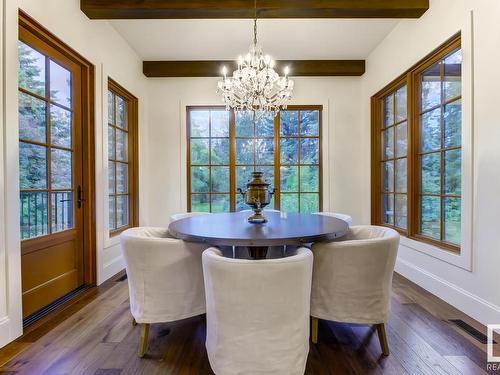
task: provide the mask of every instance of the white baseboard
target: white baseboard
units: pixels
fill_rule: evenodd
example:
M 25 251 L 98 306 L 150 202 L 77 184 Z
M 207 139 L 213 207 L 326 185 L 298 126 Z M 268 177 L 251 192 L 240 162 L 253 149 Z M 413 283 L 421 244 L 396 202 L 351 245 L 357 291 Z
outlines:
M 22 335 L 22 327 L 19 331 L 18 329 L 19 332 L 12 332 L 16 329 L 12 325 L 12 320 L 7 316 L 6 316 L 0 319 L 0 348 L 1 348 L 14 340 L 18 337 Z
M 446 280 L 402 259 L 398 258 L 396 264 L 395 271 L 431 293 L 442 299 L 456 308 L 485 325 L 490 324 L 500 324 L 500 307 L 493 304 L 451 283 Z
M 103 265 L 101 272 L 99 276 L 98 285 L 102 284 L 102 283 L 118 273 L 124 269 L 125 269 L 125 264 L 122 256 L 120 255 L 119 255 Z

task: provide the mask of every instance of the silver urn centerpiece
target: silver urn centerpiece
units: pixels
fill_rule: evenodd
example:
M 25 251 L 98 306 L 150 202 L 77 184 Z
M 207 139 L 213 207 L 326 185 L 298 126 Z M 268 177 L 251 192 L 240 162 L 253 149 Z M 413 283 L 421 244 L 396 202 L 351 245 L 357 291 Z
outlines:
M 238 188 L 238 192 L 243 196 L 246 204 L 250 206 L 254 213 L 253 215 L 248 218 L 248 222 L 254 224 L 261 224 L 267 222 L 267 218 L 261 214 L 263 210 L 269 203 L 275 191 L 274 188 L 271 192 L 269 189 L 270 184 L 265 182 L 262 178 L 263 174 L 262 172 L 252 172 L 252 180 L 248 183 L 246 192 L 243 192 L 241 188 Z

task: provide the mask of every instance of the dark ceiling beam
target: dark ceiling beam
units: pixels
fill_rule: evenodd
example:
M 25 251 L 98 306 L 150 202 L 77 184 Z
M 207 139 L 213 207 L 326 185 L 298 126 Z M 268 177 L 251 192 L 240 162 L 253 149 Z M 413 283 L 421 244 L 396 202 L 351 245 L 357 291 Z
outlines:
M 143 73 L 148 77 L 216 77 L 222 75 L 221 70 L 223 65 L 227 66 L 229 71 L 236 69 L 236 65 L 234 61 L 143 61 Z M 365 70 L 365 60 L 281 60 L 276 62 L 275 70 L 281 74 L 284 67 L 289 65 L 290 71 L 290 76 L 360 76 L 364 74 Z
M 90 19 L 196 19 L 239 18 L 254 18 L 254 0 L 248 0 L 109 0 L 80 0 L 80 8 Z M 429 9 L 429 0 L 257 0 L 258 18 L 418 18 Z

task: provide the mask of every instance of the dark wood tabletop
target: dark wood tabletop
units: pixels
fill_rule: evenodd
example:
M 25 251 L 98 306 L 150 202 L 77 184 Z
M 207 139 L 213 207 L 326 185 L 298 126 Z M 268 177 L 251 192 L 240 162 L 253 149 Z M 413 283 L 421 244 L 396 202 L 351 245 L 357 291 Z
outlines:
M 251 212 L 238 212 L 234 213 L 218 213 L 207 215 L 195 216 L 175 221 L 169 225 L 169 232 L 175 237 L 186 241 L 201 242 L 216 246 L 236 246 L 257 247 L 291 245 L 300 245 L 306 243 L 329 240 L 341 237 L 347 233 L 349 227 L 345 221 L 332 217 L 320 215 L 272 212 L 263 212 L 269 221 L 264 224 L 252 224 L 246 221 Z

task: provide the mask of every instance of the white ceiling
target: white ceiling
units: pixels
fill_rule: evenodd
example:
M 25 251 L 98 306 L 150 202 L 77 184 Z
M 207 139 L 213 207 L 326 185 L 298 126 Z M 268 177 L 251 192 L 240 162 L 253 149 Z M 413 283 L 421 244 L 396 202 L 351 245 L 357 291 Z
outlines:
M 124 20 L 108 21 L 120 33 L 144 60 L 201 60 L 234 59 L 247 50 L 252 41 L 253 21 L 240 19 L 219 20 Z M 398 20 L 378 19 L 266 19 L 258 21 L 258 37 L 265 53 L 269 54 L 275 59 L 364 59 L 374 49 L 397 24 Z

